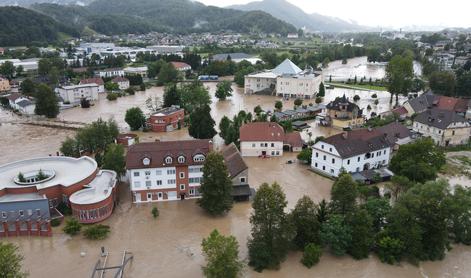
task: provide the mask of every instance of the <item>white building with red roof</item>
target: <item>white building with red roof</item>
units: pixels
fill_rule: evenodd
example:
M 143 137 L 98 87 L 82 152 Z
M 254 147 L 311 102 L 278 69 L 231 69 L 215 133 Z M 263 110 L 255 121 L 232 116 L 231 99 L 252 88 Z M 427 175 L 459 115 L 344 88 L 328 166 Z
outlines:
M 101 77 L 94 77 L 96 78 L 92 78 L 82 79 L 79 84 L 80 85 L 90 84 L 94 84 L 98 85 L 98 93 L 105 93 L 104 81 L 103 80 Z
M 189 64 L 182 62 L 171 62 L 171 63 L 176 70 L 184 72 L 191 70 L 192 70 L 191 66 Z
M 112 81 L 112 82 L 118 84 L 120 90 L 125 90 L 129 88 L 130 86 L 130 82 L 127 78 L 120 76 L 113 78 Z

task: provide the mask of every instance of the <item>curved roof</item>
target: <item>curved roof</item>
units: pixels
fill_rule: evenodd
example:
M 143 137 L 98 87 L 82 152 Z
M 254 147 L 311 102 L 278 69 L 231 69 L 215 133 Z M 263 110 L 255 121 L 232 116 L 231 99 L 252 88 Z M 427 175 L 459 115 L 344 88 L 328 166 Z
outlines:
M 36 158 L 14 162 L 0 166 L 0 190 L 7 188 L 16 188 L 31 187 L 27 185 L 19 185 L 14 182 L 14 179 L 17 178 L 19 173 L 26 173 L 41 170 L 51 170 L 55 172 L 55 176 L 51 179 L 44 182 L 33 185 L 39 190 L 45 188 L 51 187 L 59 184 L 65 187 L 73 185 L 91 176 L 96 171 L 97 167 L 96 161 L 89 157 L 76 158 L 60 156 L 53 156 L 49 157 Z
M 107 170 L 101 170 L 97 175 L 93 181 L 84 189 L 76 192 L 71 195 L 69 199 L 71 203 L 82 205 L 89 204 L 93 204 L 102 201 L 106 199 L 111 195 L 112 191 L 116 184 L 116 172 Z

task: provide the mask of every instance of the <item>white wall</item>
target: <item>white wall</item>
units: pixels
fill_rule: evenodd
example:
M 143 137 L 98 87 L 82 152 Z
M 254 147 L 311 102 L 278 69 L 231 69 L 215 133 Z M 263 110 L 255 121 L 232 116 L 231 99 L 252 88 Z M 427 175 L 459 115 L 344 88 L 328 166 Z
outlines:
M 240 143 L 241 149 L 241 155 L 244 156 L 249 156 L 256 157 L 261 156 L 263 151 L 265 151 L 267 156 L 282 156 L 283 154 L 283 143 L 282 141 L 278 141 L 262 142 L 260 141 L 248 142 L 245 141 Z M 266 143 L 266 148 L 265 146 Z
M 269 86 L 276 86 L 276 78 L 263 78 L 246 76 L 245 79 L 245 88 L 244 93 L 247 94 L 251 94 L 271 87 Z
M 277 83 L 276 87 L 277 95 L 288 97 L 310 98 L 314 98 L 318 92 L 320 83 L 322 82 L 322 76 L 318 76 L 311 78 L 301 78 L 285 77 L 281 77 L 277 78 Z
M 98 99 L 98 86 L 93 86 L 81 87 L 77 87 L 69 89 L 61 88 L 57 88 L 57 91 L 64 101 L 65 102 L 70 102 L 70 104 L 74 105 L 78 105 L 83 97 L 93 101 Z
M 174 167 L 167 167 L 163 168 L 158 168 L 136 169 L 128 170 L 128 175 L 131 187 L 131 191 L 147 190 L 166 189 L 176 189 L 177 187 L 176 181 L 177 173 L 168 174 L 168 171 L 174 171 L 177 169 Z M 162 181 L 161 185 L 157 185 L 157 181 Z M 175 183 L 170 183 L 169 180 L 175 180 Z M 146 171 L 150 171 L 150 175 L 146 175 Z M 148 187 L 146 182 L 150 181 L 150 186 Z M 140 175 L 138 176 L 133 175 L 137 172 Z

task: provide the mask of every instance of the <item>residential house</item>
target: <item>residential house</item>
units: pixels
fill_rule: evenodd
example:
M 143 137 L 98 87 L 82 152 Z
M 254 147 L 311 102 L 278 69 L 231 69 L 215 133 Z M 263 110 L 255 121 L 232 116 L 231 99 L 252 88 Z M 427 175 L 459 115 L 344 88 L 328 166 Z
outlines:
M 432 138 L 435 143 L 440 146 L 448 146 L 465 144 L 469 141 L 471 133 L 471 126 L 468 120 L 463 116 L 453 111 L 439 109 L 434 107 L 433 109 L 429 109 L 417 115 L 414 119 L 413 130 L 426 137 Z
M 409 117 L 415 114 L 419 114 L 429 109 L 437 108 L 441 110 L 452 111 L 460 114 L 465 115 L 467 111 L 471 106 L 469 99 L 457 98 L 445 96 L 435 95 L 430 91 L 415 98 L 409 100 L 404 103 L 403 107 L 407 110 L 407 114 Z
M 77 85 L 67 86 L 63 86 L 56 88 L 56 92 L 61 98 L 64 104 L 79 105 L 83 97 L 84 98 L 90 101 L 94 101 L 98 99 L 99 85 L 93 83 L 90 84 Z
M 90 84 L 94 84 L 98 85 L 98 93 L 105 93 L 105 88 L 104 86 L 105 84 L 102 78 L 98 77 L 94 77 L 96 78 L 89 78 L 80 80 L 79 86 L 80 85 Z
M 14 93 L 8 96 L 7 95 L 8 102 L 9 100 L 9 105 L 11 108 L 16 110 L 25 115 L 34 115 L 35 113 L 35 103 L 30 99 L 18 93 Z
M 10 81 L 8 79 L 0 77 L 0 92 L 3 92 L 10 91 L 11 87 L 10 85 Z
M 235 200 L 240 201 L 248 200 L 251 194 L 251 190 L 249 184 L 249 174 L 248 167 L 244 161 L 241 154 L 233 142 L 231 144 L 227 146 L 222 149 L 221 154 L 223 155 L 225 164 L 228 170 L 233 186 L 232 195 Z
M 240 136 L 240 148 L 242 156 L 247 157 L 259 157 L 282 156 L 284 148 L 286 150 L 297 152 L 301 150 L 304 143 L 301 138 L 300 134 L 296 132 L 285 134 L 284 129 L 279 124 L 271 122 L 253 122 L 242 125 L 239 130 Z
M 124 68 L 124 74 L 126 75 L 130 75 L 130 76 L 134 75 L 138 75 L 142 77 L 143 78 L 147 78 L 148 71 L 148 67 L 147 66 L 143 66 L 141 67 L 128 67 Z
M 129 88 L 130 86 L 130 80 L 125 77 L 119 76 L 112 79 L 112 82 L 117 84 L 120 90 L 125 90 Z
M 119 77 L 117 76 L 123 77 L 124 75 L 124 70 L 120 68 L 111 68 L 107 69 L 99 70 L 95 71 L 95 76 L 103 78 L 110 78 Z
M 245 83 L 244 94 L 275 94 L 287 98 L 291 97 L 296 98 L 310 99 L 315 97 L 319 90 L 319 84 L 323 81 L 323 77 L 320 72 L 316 72 L 311 68 L 307 68 L 303 71 L 288 59 L 287 59 L 274 69 L 255 73 L 245 76 Z
M 171 63 L 176 70 L 182 72 L 190 71 L 192 70 L 191 66 L 186 63 L 182 62 L 171 62 Z
M 132 199 L 133 203 L 164 201 L 181 200 L 188 198 L 195 198 L 200 195 L 198 190 L 200 186 L 203 175 L 202 170 L 207 154 L 212 150 L 212 141 L 208 140 L 189 140 L 185 141 L 160 141 L 149 143 L 141 143 L 129 146 L 126 158 L 127 179 L 128 177 L 132 194 Z
M 184 125 L 184 109 L 174 104 L 173 106 L 160 109 L 150 116 L 147 122 L 148 127 L 155 132 L 169 132 L 179 128 Z
M 365 120 L 362 114 L 362 110 L 356 104 L 351 102 L 343 95 L 342 97 L 338 97 L 333 101 L 329 103 L 326 107 L 327 113 L 326 119 L 329 124 L 336 128 L 352 128 L 361 126 L 364 124 Z

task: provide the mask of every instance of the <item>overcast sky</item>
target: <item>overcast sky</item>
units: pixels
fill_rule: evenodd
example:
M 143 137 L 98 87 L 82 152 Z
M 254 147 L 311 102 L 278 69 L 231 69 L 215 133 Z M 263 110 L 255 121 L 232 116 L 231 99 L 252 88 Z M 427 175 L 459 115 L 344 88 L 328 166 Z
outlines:
M 471 27 L 471 0 L 449 0 L 445 1 L 431 0 L 357 0 L 353 1 L 347 0 L 287 0 L 309 13 L 317 13 L 341 18 L 347 20 L 353 20 L 363 25 L 374 26 L 382 26 L 399 27 L 415 25 L 422 26 Z M 197 0 L 207 5 L 222 6 L 220 7 L 236 4 L 242 4 L 252 2 L 249 0 Z

